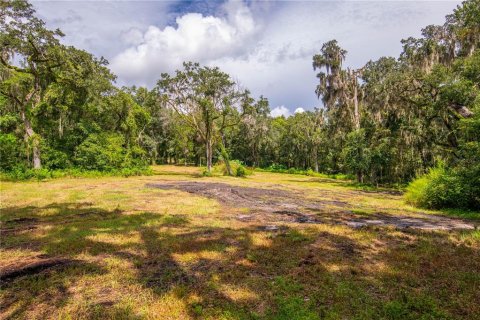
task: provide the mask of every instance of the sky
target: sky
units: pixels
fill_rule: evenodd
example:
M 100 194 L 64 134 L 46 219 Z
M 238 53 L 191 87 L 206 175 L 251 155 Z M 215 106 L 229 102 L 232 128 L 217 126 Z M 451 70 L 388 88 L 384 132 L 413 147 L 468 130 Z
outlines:
M 171 72 L 182 67 L 182 61 L 193 61 L 210 66 L 217 66 L 230 75 L 257 98 L 261 95 L 269 99 L 273 116 L 288 115 L 317 107 L 322 105 L 314 93 L 318 80 L 312 66 L 312 56 L 320 51 L 322 43 L 335 38 L 348 53 L 345 65 L 356 69 L 371 60 L 386 56 L 398 57 L 401 51 L 401 39 L 420 36 L 422 27 L 432 24 L 443 24 L 445 17 L 462 1 L 254 1 L 32 1 L 38 15 L 51 28 L 60 28 L 66 35 L 62 42 L 106 58 L 110 63 L 110 68 L 117 76 L 117 84 L 153 87 L 163 72 Z

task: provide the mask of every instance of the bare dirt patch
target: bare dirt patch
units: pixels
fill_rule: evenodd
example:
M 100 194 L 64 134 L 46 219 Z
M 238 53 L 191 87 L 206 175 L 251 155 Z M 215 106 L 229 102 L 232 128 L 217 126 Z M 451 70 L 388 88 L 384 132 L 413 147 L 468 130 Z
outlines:
M 356 214 L 349 210 L 347 202 L 334 200 L 317 200 L 307 199 L 299 192 L 289 191 L 278 189 L 266 189 L 235 186 L 224 183 L 192 182 L 182 182 L 150 183 L 147 187 L 169 190 L 174 189 L 218 200 L 223 205 L 234 208 L 248 208 L 250 213 L 237 215 L 236 220 L 271 224 L 283 222 L 296 223 L 321 223 L 346 225 L 353 228 L 360 228 L 370 226 L 393 226 L 401 229 L 410 228 L 426 230 L 440 230 L 475 229 L 475 224 L 463 220 L 419 213 L 417 217 L 376 213 L 365 216 Z

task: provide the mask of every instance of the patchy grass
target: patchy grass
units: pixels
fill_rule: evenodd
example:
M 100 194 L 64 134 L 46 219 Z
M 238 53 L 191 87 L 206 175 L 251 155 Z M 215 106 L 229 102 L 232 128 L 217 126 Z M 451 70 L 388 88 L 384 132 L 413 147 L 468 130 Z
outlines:
M 276 229 L 264 229 L 258 222 L 236 219 L 249 213 L 250 209 L 230 207 L 213 199 L 174 189 L 147 188 L 145 184 L 179 181 L 221 182 L 237 186 L 296 191 L 306 199 L 325 200 L 325 209 L 350 211 L 359 216 L 369 216 L 378 212 L 394 215 L 420 215 L 418 210 L 403 203 L 401 195 L 387 191 L 359 190 L 345 181 L 316 177 L 259 172 L 245 179 L 229 177 L 201 177 L 199 169 L 190 167 L 158 166 L 153 168 L 154 176 L 85 178 L 61 178 L 44 182 L 3 182 L 1 186 L 1 272 L 16 270 L 24 274 L 3 281 L 1 293 L 1 318 L 14 319 L 474 319 L 480 318 L 480 230 L 442 231 L 399 230 L 392 227 L 367 227 L 355 229 L 343 225 L 324 223 L 317 224 L 283 223 Z M 477 213 L 427 211 L 431 214 L 477 218 Z M 60 258 L 64 263 L 34 270 L 31 264 Z M 345 203 L 339 210 L 335 202 Z

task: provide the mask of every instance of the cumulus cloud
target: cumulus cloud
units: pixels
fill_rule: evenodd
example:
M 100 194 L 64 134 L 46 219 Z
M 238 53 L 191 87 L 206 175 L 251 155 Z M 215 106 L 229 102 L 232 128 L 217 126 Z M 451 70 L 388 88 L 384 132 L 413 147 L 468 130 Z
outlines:
M 204 63 L 225 57 L 238 57 L 247 53 L 257 30 L 251 11 L 247 6 L 240 2 L 230 2 L 223 5 L 224 17 L 206 16 L 200 13 L 188 13 L 176 18 L 176 26 L 168 26 L 163 29 L 155 26 L 150 26 L 142 36 L 135 30 L 126 34 L 126 39 L 139 42 L 135 45 L 130 47 L 114 57 L 111 63 L 112 69 L 117 73 L 119 77 L 129 82 L 133 80 L 137 83 L 151 84 L 159 76 L 161 72 L 172 71 L 176 68 L 180 67 L 183 61 L 199 61 Z
M 121 37 L 124 43 L 128 45 L 139 45 L 144 41 L 143 32 L 137 28 L 132 28 L 122 33 Z
M 289 117 L 291 114 L 289 110 L 289 109 L 282 105 L 283 106 L 278 106 L 272 109 L 270 113 L 270 116 L 274 118 L 282 116 L 287 117 Z
M 369 60 L 389 55 L 398 56 L 401 50 L 400 39 L 410 36 L 419 36 L 421 28 L 429 24 L 442 24 L 445 17 L 460 1 L 312 1 L 299 4 L 293 1 L 276 2 L 243 0 L 226 2 L 144 1 L 111 1 L 107 2 L 63 1 L 58 2 L 34 1 L 36 8 L 49 27 L 55 28 L 59 27 L 67 34 L 64 41 L 109 59 L 113 73 L 118 74 L 118 85 L 145 85 L 151 88 L 162 72 L 171 72 L 180 67 L 183 61 L 196 61 L 205 65 L 218 66 L 251 91 L 254 96 L 265 95 L 274 107 L 273 114 L 291 115 L 296 106 L 320 107 L 321 103 L 313 91 L 318 83 L 311 65 L 312 55 L 320 50 L 322 43 L 335 38 L 348 52 L 345 66 L 360 67 Z
M 301 113 L 305 112 L 304 108 L 300 107 L 299 107 L 295 109 L 294 113 L 296 114 L 297 113 Z
M 46 21 L 47 26 L 52 29 L 60 28 L 66 35 L 62 41 L 67 44 L 86 50 L 98 56 L 103 56 L 109 60 L 127 47 L 135 44 L 134 29 L 143 33 L 149 26 L 154 24 L 160 27 L 162 23 L 166 23 L 171 2 L 163 1 L 58 1 L 43 1 L 31 0 L 40 18 Z

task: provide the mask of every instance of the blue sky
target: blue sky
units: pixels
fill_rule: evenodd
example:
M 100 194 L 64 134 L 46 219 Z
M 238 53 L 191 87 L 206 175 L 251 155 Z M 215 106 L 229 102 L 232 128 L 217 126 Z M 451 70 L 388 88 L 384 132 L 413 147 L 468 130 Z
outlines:
M 263 95 L 269 98 L 273 114 L 290 114 L 300 107 L 307 110 L 321 105 L 314 93 L 317 80 L 311 64 L 312 55 L 320 50 L 322 43 L 334 38 L 348 51 L 346 66 L 360 67 L 371 59 L 377 59 L 383 56 L 398 56 L 401 50 L 400 39 L 412 36 L 419 36 L 421 28 L 430 24 L 442 24 L 445 18 L 461 1 L 252 1 L 33 1 L 40 17 L 44 19 L 49 27 L 62 29 L 66 35 L 64 42 L 89 51 L 110 61 L 110 68 L 118 77 L 118 85 L 145 85 L 152 88 L 162 72 L 171 72 L 180 67 L 183 61 L 197 61 L 206 65 L 216 65 L 228 73 L 256 96 Z

